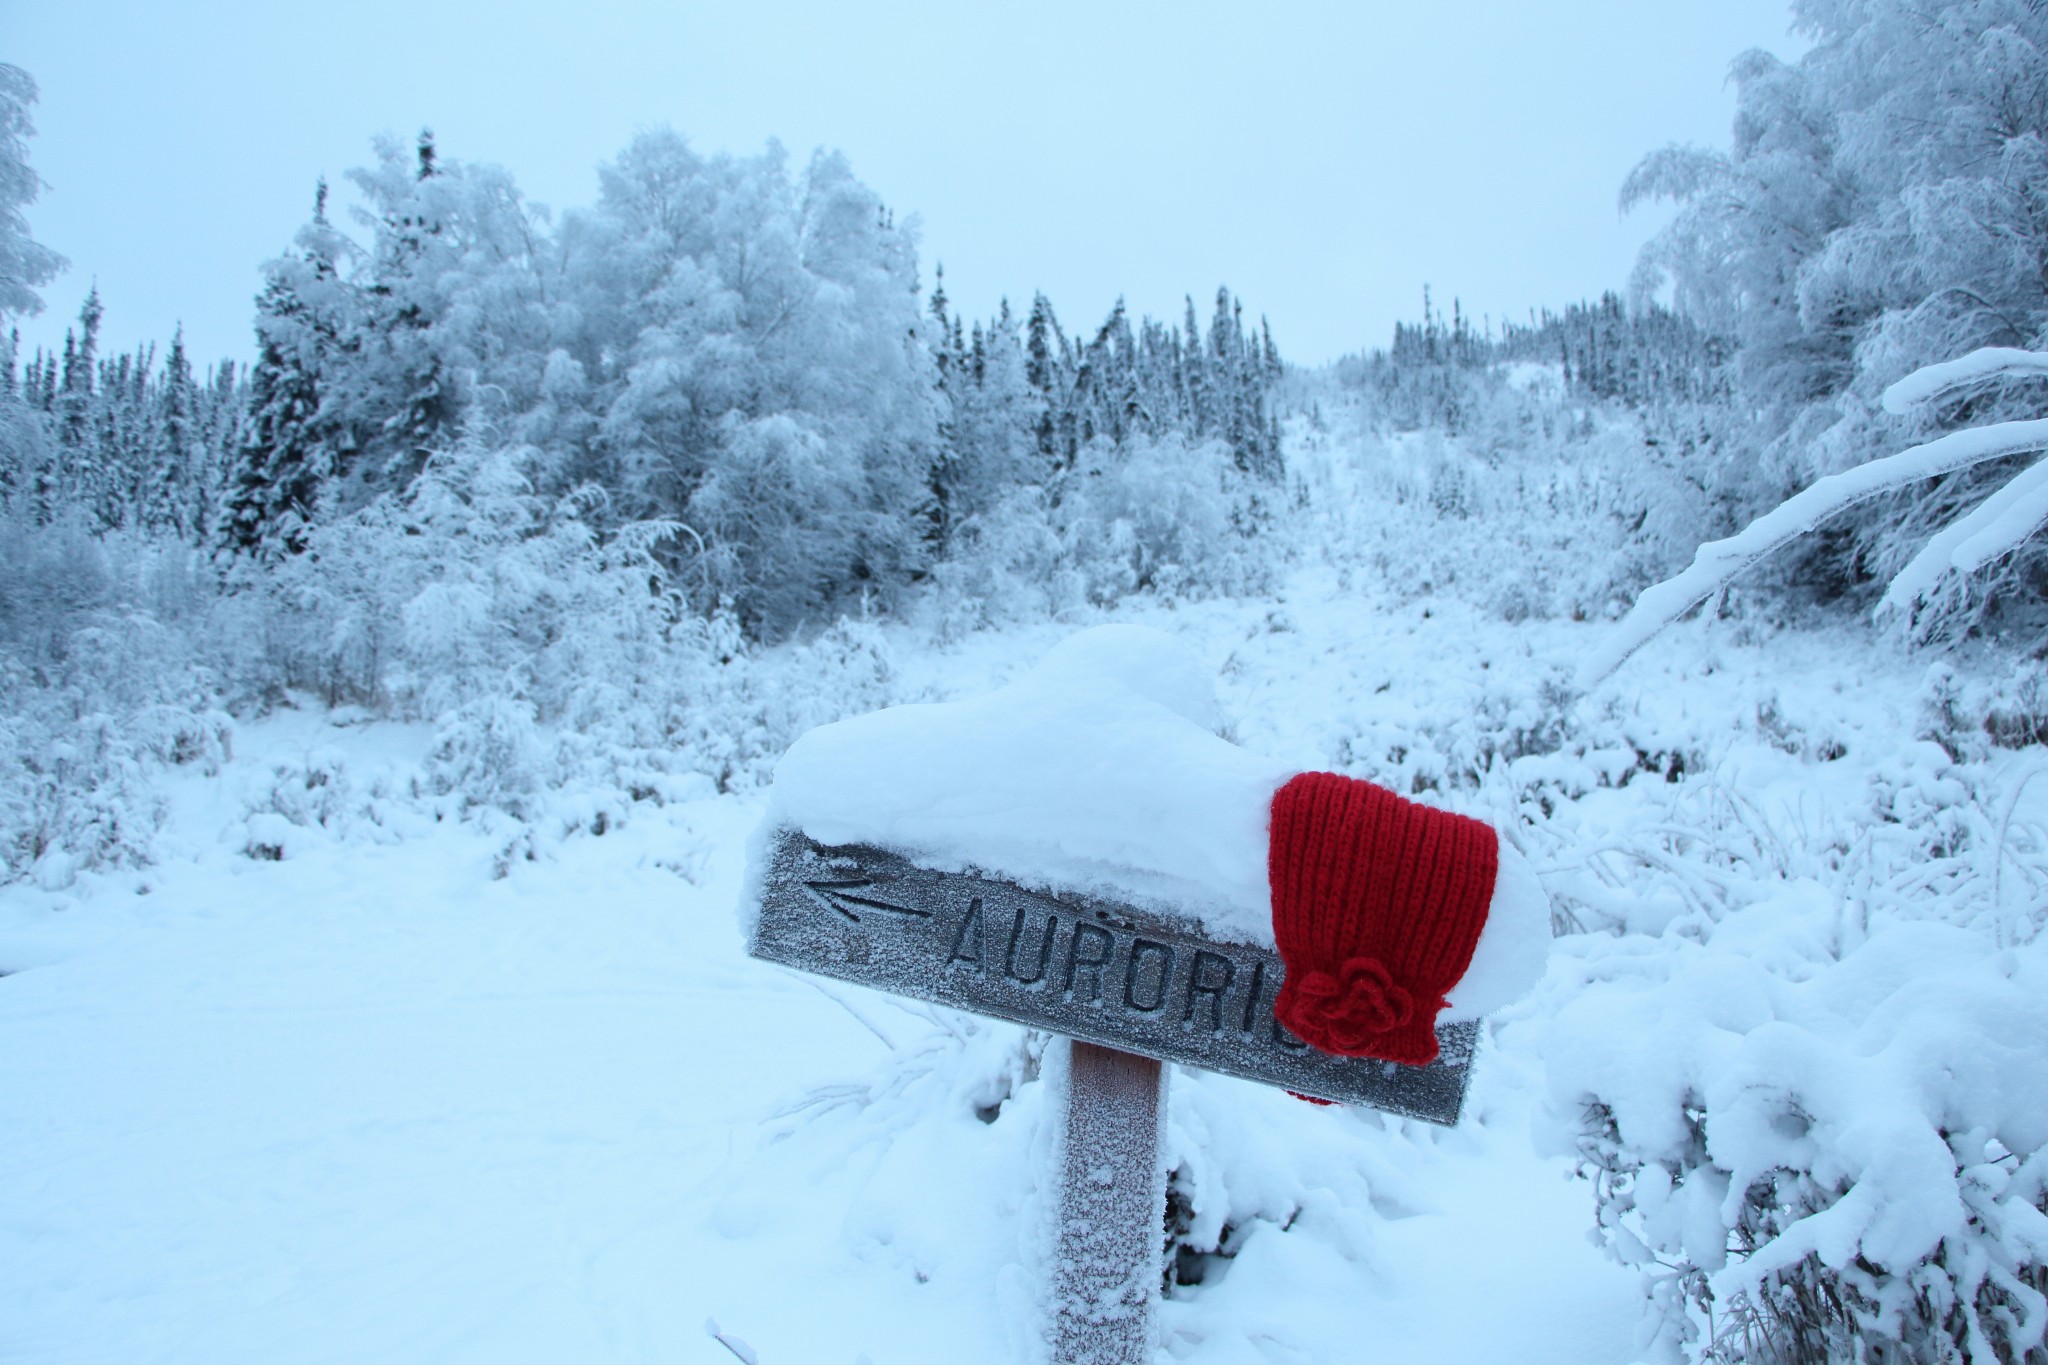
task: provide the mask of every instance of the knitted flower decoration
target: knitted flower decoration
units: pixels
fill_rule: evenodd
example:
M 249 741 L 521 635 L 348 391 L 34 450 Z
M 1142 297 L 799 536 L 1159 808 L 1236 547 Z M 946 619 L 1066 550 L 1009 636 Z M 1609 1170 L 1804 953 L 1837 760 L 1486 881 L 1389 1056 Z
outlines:
M 1409 992 L 1394 983 L 1386 967 L 1374 958 L 1360 957 L 1345 961 L 1338 975 L 1316 970 L 1304 974 L 1290 1001 L 1295 1016 L 1291 1026 L 1297 1036 L 1324 1051 L 1349 1055 L 1370 1055 L 1374 1040 L 1407 1024 L 1414 1016 L 1414 1002 Z

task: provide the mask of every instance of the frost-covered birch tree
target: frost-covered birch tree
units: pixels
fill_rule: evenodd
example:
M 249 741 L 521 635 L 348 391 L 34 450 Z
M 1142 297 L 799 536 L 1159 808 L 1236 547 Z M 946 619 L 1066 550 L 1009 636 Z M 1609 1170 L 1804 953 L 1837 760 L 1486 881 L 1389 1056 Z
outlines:
M 1880 392 L 1907 373 L 1984 346 L 2041 348 L 2048 328 L 2048 12 L 2026 0 L 1949 0 L 1929 6 L 1901 0 L 1799 0 L 1794 22 L 1814 46 L 1793 63 L 1751 51 L 1732 65 L 1739 107 L 1727 150 L 1669 147 L 1646 158 L 1623 187 L 1624 206 L 1661 197 L 1676 200 L 1681 212 L 1644 252 L 1637 285 L 1646 291 L 1668 283 L 1679 305 L 1715 332 L 1734 338 L 1743 405 L 1761 415 L 1746 509 L 1754 513 L 1813 480 L 1860 465 L 1925 433 L 1913 419 L 1885 411 Z M 1891 577 L 1912 557 L 1924 536 L 1988 494 L 2000 471 L 1974 467 L 1879 498 L 1844 521 L 1830 549 L 1809 562 L 1809 577 L 1830 591 Z M 2011 406 L 1975 416 L 2020 416 Z
M 25 219 L 25 210 L 36 200 L 44 183 L 28 163 L 27 140 L 35 132 L 30 110 L 38 98 L 36 83 L 26 70 L 0 62 L 0 318 L 39 313 L 43 305 L 37 289 L 51 280 L 66 264 L 63 258 L 33 239 Z

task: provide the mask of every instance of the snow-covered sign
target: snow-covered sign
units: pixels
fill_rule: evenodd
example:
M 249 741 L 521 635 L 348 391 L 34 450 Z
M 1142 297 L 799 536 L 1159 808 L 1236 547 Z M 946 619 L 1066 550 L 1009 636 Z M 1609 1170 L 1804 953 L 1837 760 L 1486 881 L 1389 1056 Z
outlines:
M 1280 1086 L 1302 1095 L 1383 1109 L 1444 1125 L 1458 1121 L 1477 1033 L 1476 1021 L 1447 1023 L 1438 1030 L 1441 1057 L 1425 1068 L 1319 1051 L 1290 1034 L 1273 1014 L 1285 967 L 1272 949 L 1214 939 L 1193 921 L 1096 898 L 1038 893 L 990 877 L 928 870 L 884 850 L 861 846 L 824 847 L 794 831 L 782 832 L 771 855 L 750 951 L 760 958 L 898 994 L 1030 1025 L 1136 1054 Z
M 1140 1365 L 1153 1359 L 1166 1174 L 1160 1155 L 1168 1061 L 1444 1124 L 1458 1120 L 1482 1016 L 1524 992 L 1541 970 L 1549 910 L 1531 871 L 1484 826 L 1338 774 L 1302 772 L 1221 737 L 1210 675 L 1166 634 L 1133 626 L 1101 626 L 1067 638 L 1025 674 L 984 697 L 889 708 L 810 730 L 784 756 L 751 861 L 741 915 L 755 957 L 901 995 L 1040 1027 L 1067 1040 L 1044 1054 L 1052 1108 L 1050 1242 L 1044 1262 L 1045 1342 L 1054 1365 Z

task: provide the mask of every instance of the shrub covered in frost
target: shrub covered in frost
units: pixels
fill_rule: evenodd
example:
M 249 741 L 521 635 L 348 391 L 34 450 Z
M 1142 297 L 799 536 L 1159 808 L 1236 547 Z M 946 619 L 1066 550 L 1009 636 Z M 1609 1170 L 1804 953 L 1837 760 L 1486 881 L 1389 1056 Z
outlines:
M 246 560 L 231 567 L 225 587 L 188 547 L 132 532 L 94 533 L 67 521 L 42 526 L 21 515 L 0 523 L 0 880 L 31 874 L 61 885 L 79 868 L 147 862 L 163 802 L 155 772 L 166 764 L 220 761 L 231 730 L 223 705 L 246 711 L 290 703 L 295 693 L 436 727 L 418 780 L 377 779 L 361 792 L 317 764 L 279 779 L 249 807 L 268 827 L 323 828 L 405 801 L 501 811 L 528 822 L 560 800 L 566 826 L 602 828 L 630 803 L 692 791 L 692 773 L 723 787 L 759 782 L 795 735 L 818 723 L 896 701 L 891 653 L 874 624 L 847 620 L 770 649 L 744 639 L 732 613 L 693 611 L 656 551 L 680 529 L 660 523 L 624 526 L 602 540 L 591 530 L 587 493 L 543 498 L 528 479 L 529 452 L 471 441 L 431 460 L 410 488 L 309 529 L 304 550 L 257 574 Z M 283 854 L 276 837 L 251 843 Z
M 1551 388 L 1516 388 L 1492 370 L 1464 375 L 1473 411 L 1458 429 L 1399 430 L 1371 397 L 1331 385 L 1316 422 L 1297 432 L 1288 469 L 1312 539 L 1327 544 L 1337 562 L 1408 597 L 1455 594 L 1510 622 L 1558 617 L 1599 619 L 1619 612 L 1635 591 L 1676 569 L 1697 543 L 1700 527 L 1718 525 L 1726 514 L 1717 492 L 1717 452 L 1700 409 L 1663 408 L 1637 412 L 1567 401 Z
M 1649 1311 L 1641 1344 L 1659 1361 L 2041 1362 L 2048 1350 L 2048 948 L 2039 907 L 2048 882 L 2048 835 L 2017 806 L 2025 776 L 1989 765 L 1959 766 L 1935 743 L 1922 743 L 1868 775 L 1861 809 L 1769 810 L 1736 782 L 1709 773 L 1670 787 L 1620 836 L 1576 850 L 1577 870 L 1554 880 L 1562 907 L 1579 922 L 1616 931 L 1568 936 L 1546 1048 L 1555 1138 L 1597 1182 L 1599 1238 L 1618 1259 L 1641 1268 Z
M 765 651 L 744 639 L 730 613 L 694 613 L 655 552 L 682 529 L 658 522 L 627 527 L 601 540 L 582 516 L 587 493 L 549 499 L 535 493 L 525 471 L 531 453 L 468 442 L 431 461 L 408 491 L 310 530 L 305 552 L 280 565 L 227 606 L 238 632 L 263 640 L 266 649 L 240 679 L 302 689 L 439 726 L 427 773 L 435 791 L 522 815 L 573 773 L 608 772 L 624 786 L 653 793 L 660 774 L 699 770 L 723 784 L 756 780 L 796 733 L 836 714 L 883 704 L 889 667 L 875 634 L 853 623 L 830 627 L 812 641 Z
M 1133 436 L 1120 445 L 1099 439 L 1080 448 L 1074 465 L 1046 483 L 1012 487 L 994 506 L 956 526 L 949 558 L 935 567 L 941 622 L 950 631 L 1106 605 L 1140 594 L 1168 601 L 1257 591 L 1270 583 L 1277 545 L 1259 537 L 1269 518 L 1272 485 L 1239 469 L 1228 446 L 1219 440 L 1190 440 L 1171 432 L 1157 437 Z
M 215 674 L 205 664 L 188 635 L 211 598 L 187 548 L 130 532 L 97 536 L 70 519 L 42 525 L 15 511 L 0 519 L 0 881 L 33 874 L 48 885 L 65 885 L 79 868 L 146 862 L 163 810 L 155 775 L 168 764 L 218 764 L 229 744 L 229 722 L 215 704 Z
M 1363 711 L 1329 754 L 1332 767 L 1412 795 L 1436 792 L 1477 792 L 1509 812 L 1521 811 L 1540 822 L 1560 805 L 1597 790 L 1624 788 L 1637 781 L 1672 782 L 1701 765 L 1701 735 L 1657 713 L 1625 709 L 1610 699 L 1605 708 L 1584 708 L 1559 666 L 1506 675 L 1493 683 L 1444 697 L 1428 708 L 1414 711 L 1387 701 Z

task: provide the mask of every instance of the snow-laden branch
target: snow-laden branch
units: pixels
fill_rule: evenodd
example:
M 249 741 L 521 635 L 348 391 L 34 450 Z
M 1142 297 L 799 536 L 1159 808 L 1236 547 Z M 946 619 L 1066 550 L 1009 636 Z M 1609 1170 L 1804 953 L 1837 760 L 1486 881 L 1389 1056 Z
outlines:
M 1909 611 L 1951 573 L 1968 573 L 2018 546 L 2048 519 L 2048 461 L 2039 461 L 2020 473 L 1977 506 L 1938 532 L 1890 583 L 1877 611 Z
M 1720 589 L 1756 561 L 1843 510 L 1900 487 L 2002 457 L 2048 448 L 2048 419 L 2032 419 L 1963 430 L 1819 480 L 1729 538 L 1701 545 L 1688 569 L 1643 591 L 1626 617 L 1580 668 L 1579 683 L 1586 688 L 1602 680 L 1666 625 Z M 1988 545 L 2009 523 L 1995 516 L 1996 526 L 1980 523 L 1965 544 L 1976 544 L 1975 531 L 1982 529 L 1982 544 Z
M 1887 387 L 1880 400 L 1886 412 L 1900 415 L 1962 387 L 2001 377 L 2048 375 L 2048 354 L 2020 349 L 1988 347 L 1980 349 L 1953 360 L 1924 367 Z

